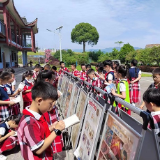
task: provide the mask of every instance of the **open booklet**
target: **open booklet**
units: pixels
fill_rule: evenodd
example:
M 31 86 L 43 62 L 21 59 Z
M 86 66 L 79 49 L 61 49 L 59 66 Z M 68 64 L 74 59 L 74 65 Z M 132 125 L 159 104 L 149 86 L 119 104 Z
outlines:
M 76 114 L 73 115 L 63 120 L 65 124 L 65 127 L 66 129 L 80 122 L 80 121 Z

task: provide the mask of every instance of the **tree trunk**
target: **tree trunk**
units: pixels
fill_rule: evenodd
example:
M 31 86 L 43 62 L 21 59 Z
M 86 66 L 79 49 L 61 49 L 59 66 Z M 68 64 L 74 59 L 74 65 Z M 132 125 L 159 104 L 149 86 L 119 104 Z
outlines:
M 85 51 L 85 42 L 83 42 L 83 54 Z

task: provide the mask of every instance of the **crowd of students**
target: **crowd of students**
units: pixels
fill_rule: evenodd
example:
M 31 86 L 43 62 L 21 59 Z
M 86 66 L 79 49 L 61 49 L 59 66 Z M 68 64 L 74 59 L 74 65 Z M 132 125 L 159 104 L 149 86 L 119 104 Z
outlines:
M 76 64 L 71 64 L 71 71 L 65 67 L 65 62 L 60 62 L 60 68 L 59 72 L 55 66 L 51 67 L 48 63 L 43 68 L 39 64 L 35 65 L 33 72 L 30 70 L 23 73 L 21 82 L 20 85 L 24 86 L 16 88 L 16 78 L 14 69 L 6 69 L 0 73 L 0 160 L 4 160 L 8 159 L 2 154 L 4 151 L 8 151 L 14 148 L 18 145 L 20 145 L 22 157 L 26 160 L 38 160 L 42 159 L 49 160 L 53 159 L 53 154 L 61 152 L 63 148 L 63 140 L 61 134 L 61 132 L 65 127 L 64 121 L 59 120 L 58 110 L 55 104 L 61 93 L 57 90 L 58 80 L 59 76 L 64 72 L 62 71 L 70 72 L 75 76 L 86 81 L 92 85 L 100 88 L 107 92 L 110 92 L 112 95 L 117 96 L 136 107 L 135 104 L 140 102 L 140 86 L 139 81 L 141 78 L 141 72 L 137 65 L 137 60 L 131 60 L 131 67 L 121 65 L 116 61 L 114 62 L 107 60 L 102 63 L 95 66 L 95 71 L 90 64 L 81 64 L 81 71 L 76 70 Z M 154 131 L 155 129 L 156 134 L 160 135 L 160 91 L 159 87 L 160 81 L 160 68 L 156 68 L 153 72 L 153 77 L 154 83 L 151 84 L 143 96 L 143 101 L 144 101 L 140 107 L 142 109 L 145 105 L 148 111 L 153 117 L 155 125 Z M 23 104 L 23 112 L 20 111 L 20 104 L 11 99 L 20 94 L 22 92 Z M 116 108 L 121 109 L 130 115 L 131 115 L 131 111 L 123 105 L 114 103 L 113 106 Z

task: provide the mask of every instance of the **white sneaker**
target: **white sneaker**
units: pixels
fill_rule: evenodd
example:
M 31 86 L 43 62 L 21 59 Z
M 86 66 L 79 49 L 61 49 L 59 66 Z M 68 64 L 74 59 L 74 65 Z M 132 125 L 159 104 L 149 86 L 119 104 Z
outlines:
M 7 157 L 1 154 L 0 155 L 0 160 L 6 160 L 7 158 Z

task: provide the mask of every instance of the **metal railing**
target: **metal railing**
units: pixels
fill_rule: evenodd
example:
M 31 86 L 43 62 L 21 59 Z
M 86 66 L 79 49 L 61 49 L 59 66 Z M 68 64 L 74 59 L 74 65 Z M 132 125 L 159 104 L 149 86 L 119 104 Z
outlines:
M 0 21 L 0 33 L 1 33 L 5 36 L 6 35 L 5 32 L 5 24 L 2 24 L 4 23 Z

